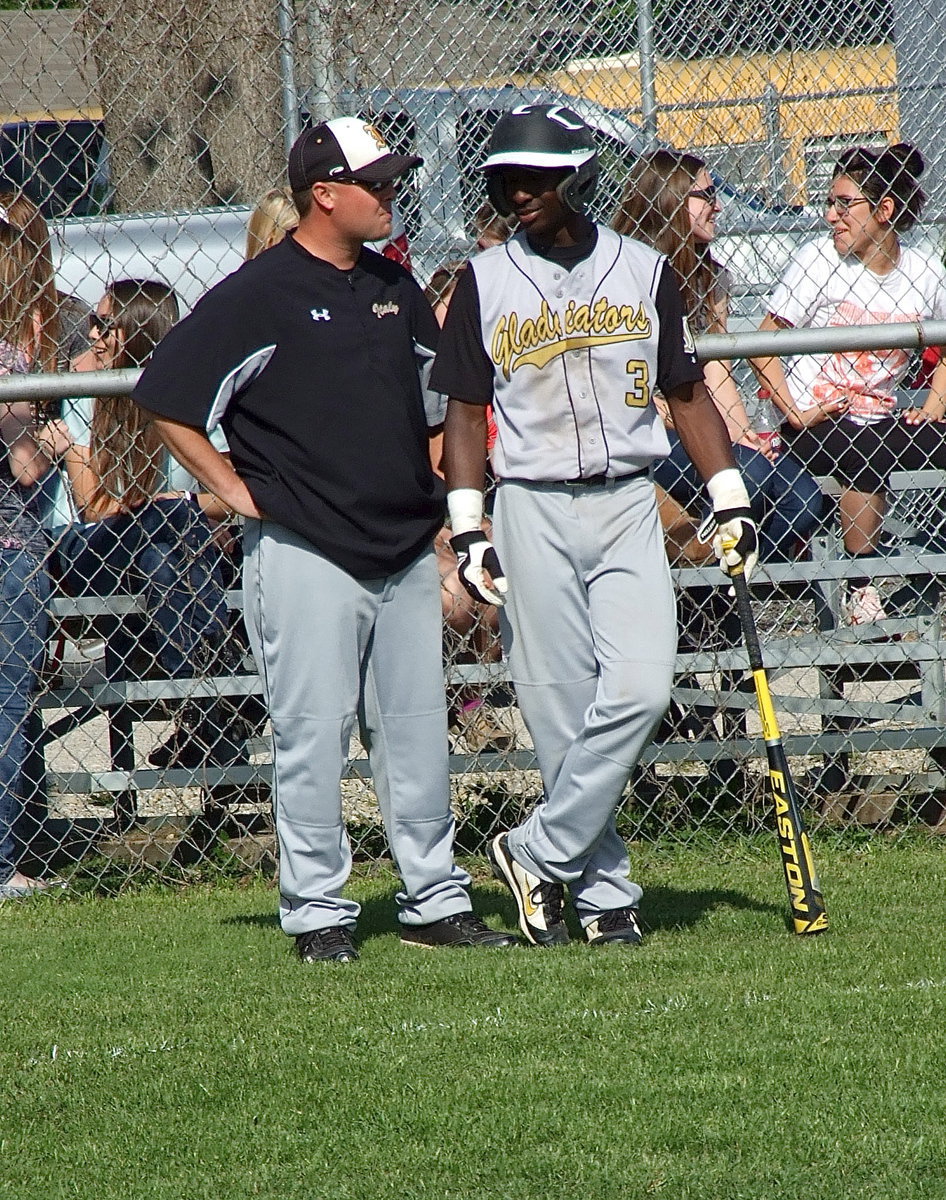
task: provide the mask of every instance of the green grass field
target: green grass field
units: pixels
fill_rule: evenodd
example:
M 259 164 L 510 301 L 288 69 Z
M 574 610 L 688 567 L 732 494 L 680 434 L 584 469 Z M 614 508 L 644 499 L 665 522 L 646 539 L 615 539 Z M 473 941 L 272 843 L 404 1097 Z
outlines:
M 645 914 L 652 931 L 643 949 L 425 952 L 398 944 L 390 873 L 378 870 L 359 874 L 353 890 L 364 903 L 360 964 L 305 967 L 294 961 L 274 919 L 275 893 L 261 883 L 172 890 L 154 887 L 116 897 L 0 905 L 4 995 L 0 1119 L 0 1196 L 18 1200 L 158 1200 L 410 1200 L 415 1196 L 465 1200 L 596 1200 L 649 1197 L 737 1200 L 946 1197 L 946 844 L 921 837 L 904 844 L 815 845 L 833 929 L 810 941 L 790 935 L 774 839 L 688 851 L 646 846 L 635 855 L 635 874 L 647 887 Z M 512 905 L 479 867 L 476 906 L 491 921 L 511 925 Z

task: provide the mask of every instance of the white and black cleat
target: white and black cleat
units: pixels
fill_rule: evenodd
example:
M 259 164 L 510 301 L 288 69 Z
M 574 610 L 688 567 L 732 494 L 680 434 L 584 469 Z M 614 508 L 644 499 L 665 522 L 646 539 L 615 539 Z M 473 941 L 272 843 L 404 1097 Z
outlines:
M 570 939 L 564 920 L 564 888 L 562 884 L 543 880 L 517 863 L 508 849 L 507 835 L 499 834 L 489 844 L 488 853 L 494 875 L 508 887 L 516 902 L 520 928 L 531 944 L 547 947 L 566 944 Z
M 633 946 L 641 945 L 643 937 L 639 921 L 639 910 L 634 907 L 624 907 L 603 912 L 586 926 L 584 932 L 589 945 L 598 946 L 618 944 Z

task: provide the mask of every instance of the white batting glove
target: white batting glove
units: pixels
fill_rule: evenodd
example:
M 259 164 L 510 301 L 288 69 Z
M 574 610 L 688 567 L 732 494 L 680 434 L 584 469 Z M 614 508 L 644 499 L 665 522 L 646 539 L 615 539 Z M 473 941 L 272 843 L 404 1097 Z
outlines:
M 759 545 L 757 524 L 753 516 L 746 487 L 738 470 L 731 468 L 716 473 L 706 484 L 713 504 L 713 514 L 704 521 L 698 532 L 698 537 L 704 544 L 712 540 L 713 549 L 722 571 L 728 576 L 736 568 L 741 568 L 747 583 L 758 561 Z
M 494 547 L 482 529 L 483 511 L 483 494 L 472 487 L 449 491 L 447 501 L 453 535 L 450 540 L 458 561 L 458 577 L 472 598 L 482 603 L 503 606 L 508 585 Z M 489 574 L 491 585 L 486 582 Z

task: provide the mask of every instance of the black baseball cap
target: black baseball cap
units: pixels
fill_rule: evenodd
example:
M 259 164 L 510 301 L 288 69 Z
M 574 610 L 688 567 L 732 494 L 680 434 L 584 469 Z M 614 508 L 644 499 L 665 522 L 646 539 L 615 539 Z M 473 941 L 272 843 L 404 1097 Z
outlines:
M 348 180 L 375 183 L 391 181 L 422 163 L 423 159 L 417 156 L 394 153 L 372 125 L 356 118 L 340 117 L 320 124 L 303 132 L 290 149 L 288 161 L 288 177 L 291 190 L 302 191 L 319 181 Z

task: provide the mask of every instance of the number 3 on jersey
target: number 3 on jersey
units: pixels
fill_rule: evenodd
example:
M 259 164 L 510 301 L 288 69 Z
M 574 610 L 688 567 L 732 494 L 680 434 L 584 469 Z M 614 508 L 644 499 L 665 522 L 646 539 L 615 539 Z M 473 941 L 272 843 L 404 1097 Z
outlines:
M 626 365 L 626 371 L 630 380 L 630 388 L 625 395 L 625 401 L 628 406 L 645 408 L 650 400 L 649 371 L 647 362 L 640 360 L 629 360 Z

